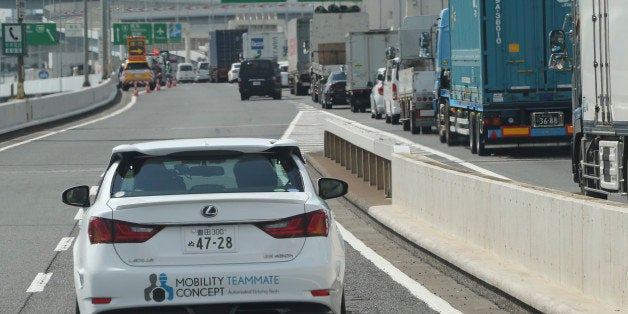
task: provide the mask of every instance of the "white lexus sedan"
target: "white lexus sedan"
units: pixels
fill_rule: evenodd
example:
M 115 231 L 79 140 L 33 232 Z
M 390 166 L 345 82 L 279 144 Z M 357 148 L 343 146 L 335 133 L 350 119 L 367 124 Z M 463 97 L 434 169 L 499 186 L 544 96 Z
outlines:
M 324 200 L 345 195 L 348 188 L 344 181 L 330 178 L 318 179 L 318 194 L 307 173 L 302 156 L 296 142 L 289 140 L 226 138 L 157 141 L 118 146 L 113 149 L 109 165 L 94 196 L 88 186 L 77 186 L 64 191 L 62 197 L 64 204 L 82 207 L 83 214 L 73 252 L 73 270 L 78 310 L 84 314 L 111 311 L 118 313 L 151 313 L 163 311 L 170 313 L 345 313 L 344 289 L 345 257 L 344 243 L 330 209 Z

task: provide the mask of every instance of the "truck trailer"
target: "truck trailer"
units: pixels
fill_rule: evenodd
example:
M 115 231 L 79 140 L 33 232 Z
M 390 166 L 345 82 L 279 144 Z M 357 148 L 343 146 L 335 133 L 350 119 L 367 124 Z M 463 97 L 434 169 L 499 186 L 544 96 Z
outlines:
M 242 34 L 247 31 L 238 29 L 236 30 L 217 30 L 210 32 L 208 53 L 210 66 L 210 76 L 212 81 L 217 82 L 226 82 L 228 78 L 228 72 L 232 64 L 240 61 L 243 47 L 242 42 Z
M 291 94 L 299 95 L 307 95 L 310 88 L 310 60 L 309 53 L 310 31 L 310 22 L 308 18 L 296 18 L 289 21 L 287 27 L 288 49 L 288 83 Z
M 242 55 L 243 59 L 271 59 L 277 61 L 281 61 L 285 60 L 286 38 L 283 32 L 248 32 L 243 34 L 242 35 L 242 42 L 243 46 L 242 51 Z
M 382 30 L 371 30 L 373 31 L 350 32 L 346 34 L 345 42 L 346 58 L 346 70 L 347 80 L 346 87 L 350 106 L 352 112 L 365 112 L 366 108 L 370 108 L 370 95 L 373 83 L 376 79 L 377 73 L 377 69 L 383 67 L 386 61 L 385 51 L 387 47 L 393 46 L 397 46 L 398 41 L 396 31 Z
M 565 17 L 571 12 L 572 0 L 481 0 L 477 1 L 459 0 L 449 0 L 449 19 L 450 69 L 438 74 L 441 81 L 447 81 L 449 85 L 441 83 L 438 95 L 440 141 L 449 145 L 468 144 L 472 153 L 487 155 L 491 149 L 512 147 L 569 145 L 572 133 L 571 84 L 571 73 L 567 71 L 553 71 L 548 68 L 548 59 L 544 49 L 547 45 L 550 30 L 561 28 Z M 439 42 L 446 36 L 441 32 Z
M 573 99 L 574 119 L 572 149 L 572 169 L 574 182 L 578 183 L 583 193 L 591 197 L 606 198 L 611 194 L 624 195 L 628 194 L 628 155 L 626 142 L 628 138 L 628 91 L 625 87 L 625 78 L 628 74 L 628 63 L 623 56 L 628 47 L 628 24 L 624 23 L 628 15 L 628 2 L 604 0 L 599 7 L 598 2 L 586 1 L 574 1 L 572 17 L 566 21 L 565 26 L 573 29 L 562 29 L 558 27 L 550 33 L 550 44 L 546 51 L 550 60 L 549 65 L 558 73 L 569 73 L 573 67 Z M 570 30 L 573 35 L 573 53 L 565 44 L 570 39 Z

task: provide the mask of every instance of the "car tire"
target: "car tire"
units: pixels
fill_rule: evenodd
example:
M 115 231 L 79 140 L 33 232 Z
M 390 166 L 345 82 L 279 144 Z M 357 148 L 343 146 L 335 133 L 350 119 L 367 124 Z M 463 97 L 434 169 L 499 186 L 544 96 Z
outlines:
M 409 131 L 410 129 L 410 120 L 412 119 L 405 119 L 402 123 L 403 132 L 404 131 Z
M 273 99 L 278 100 L 282 98 L 281 92 L 277 92 L 279 93 L 275 93 L 273 96 Z
M 343 292 L 341 302 L 340 314 L 346 314 L 346 305 L 344 289 L 343 288 Z
M 391 124 L 395 125 L 400 123 L 399 122 L 400 116 L 398 115 L 393 115 L 391 118 Z
M 247 98 L 245 94 L 240 94 L 241 101 L 243 101 L 247 100 Z
M 375 115 L 375 119 L 378 119 L 376 120 L 382 119 L 382 113 L 376 113 Z
M 122 84 L 121 87 L 122 90 L 124 91 L 128 91 L 130 87 L 130 86 L 126 84 Z
M 389 115 L 385 115 L 385 122 L 389 124 L 391 123 L 391 117 Z

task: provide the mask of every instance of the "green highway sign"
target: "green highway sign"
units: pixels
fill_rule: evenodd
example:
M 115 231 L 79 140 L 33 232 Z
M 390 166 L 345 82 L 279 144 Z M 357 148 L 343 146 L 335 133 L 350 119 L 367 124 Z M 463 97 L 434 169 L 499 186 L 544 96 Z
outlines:
M 26 33 L 24 24 L 14 23 L 3 23 L 2 26 L 2 54 L 8 56 L 17 56 L 26 54 Z
M 152 35 L 153 37 L 153 25 L 149 23 L 113 23 L 113 39 L 114 45 L 126 45 L 126 40 L 127 36 L 145 36 L 148 45 L 153 43 Z
M 154 23 L 153 26 L 153 43 L 156 44 L 167 44 L 168 42 L 168 27 L 167 23 Z
M 55 45 L 58 43 L 57 30 L 55 23 L 25 23 L 26 31 L 27 45 L 48 46 Z

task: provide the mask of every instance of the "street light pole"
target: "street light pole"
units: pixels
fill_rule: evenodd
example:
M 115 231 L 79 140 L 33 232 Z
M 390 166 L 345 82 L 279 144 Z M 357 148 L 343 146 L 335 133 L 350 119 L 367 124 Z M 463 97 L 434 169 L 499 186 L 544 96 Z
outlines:
M 17 90 L 16 99 L 25 99 L 24 82 L 24 55 L 20 53 L 17 57 L 18 69 L 18 75 Z M 23 23 L 24 9 L 25 3 L 24 5 L 24 0 L 17 0 L 16 5 L 17 3 L 17 8 L 18 22 L 20 25 L 20 27 L 24 27 Z M 25 38 L 21 39 L 25 42 Z M 26 43 L 24 43 L 24 47 L 26 47 Z
M 104 80 L 108 78 L 109 74 L 109 59 L 110 55 L 109 42 L 109 0 L 101 0 L 101 4 L 102 16 L 101 20 L 102 22 L 102 51 L 100 52 L 102 56 L 102 79 Z
M 89 41 L 88 18 L 88 9 L 87 0 L 83 0 L 84 8 L 83 7 L 84 19 L 84 63 L 83 68 L 84 78 L 83 87 L 90 87 L 89 76 Z

